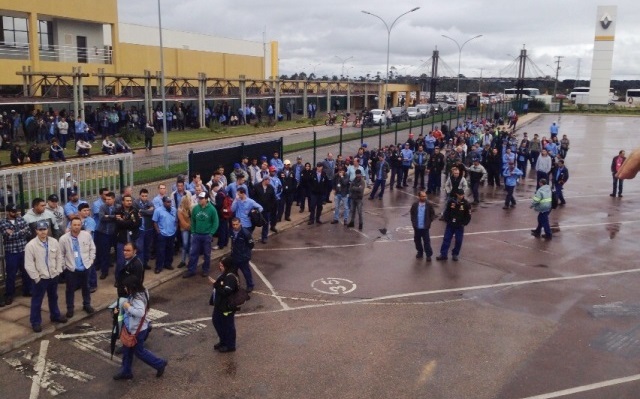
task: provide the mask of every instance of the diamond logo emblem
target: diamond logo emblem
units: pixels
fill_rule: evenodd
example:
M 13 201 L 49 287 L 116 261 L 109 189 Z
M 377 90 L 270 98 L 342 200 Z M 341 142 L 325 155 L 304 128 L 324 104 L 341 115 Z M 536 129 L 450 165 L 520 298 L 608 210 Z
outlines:
M 600 21 L 602 28 L 606 30 L 611 24 L 613 22 L 611 18 L 608 14 L 604 14 L 601 19 Z

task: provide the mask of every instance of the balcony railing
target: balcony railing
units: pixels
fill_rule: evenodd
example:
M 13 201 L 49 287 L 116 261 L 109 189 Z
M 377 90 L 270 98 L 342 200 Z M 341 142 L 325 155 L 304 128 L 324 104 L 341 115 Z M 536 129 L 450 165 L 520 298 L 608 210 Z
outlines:
M 47 61 L 59 62 L 82 63 L 105 64 L 112 64 L 113 49 L 109 46 L 97 47 L 98 46 L 86 47 L 79 47 L 63 45 L 52 45 L 50 46 L 40 46 L 39 51 L 40 61 Z M 12 43 L 12 45 L 8 45 L 0 43 L 0 59 L 11 59 L 26 60 L 30 59 L 29 47 L 28 43 Z

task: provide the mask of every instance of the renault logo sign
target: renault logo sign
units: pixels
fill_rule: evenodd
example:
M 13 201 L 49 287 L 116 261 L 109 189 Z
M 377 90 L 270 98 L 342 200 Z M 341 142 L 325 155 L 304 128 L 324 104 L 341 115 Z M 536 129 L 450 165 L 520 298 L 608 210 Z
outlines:
M 611 24 L 612 22 L 612 20 L 608 13 L 605 13 L 600 20 L 600 25 L 601 23 L 602 28 L 606 30 Z

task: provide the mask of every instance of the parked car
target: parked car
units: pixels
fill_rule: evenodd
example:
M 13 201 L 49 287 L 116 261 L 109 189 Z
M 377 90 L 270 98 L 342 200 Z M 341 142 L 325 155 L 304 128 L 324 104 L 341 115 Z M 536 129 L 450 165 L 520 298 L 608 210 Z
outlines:
M 407 111 L 407 116 L 409 120 L 414 120 L 420 118 L 421 118 L 421 113 L 418 109 L 417 107 L 408 107 L 406 113 Z
M 420 104 L 416 106 L 416 107 L 419 113 L 419 114 L 427 116 L 431 115 L 434 113 L 433 108 L 430 104 Z
M 386 118 L 385 111 L 381 109 L 372 109 L 370 112 L 372 119 L 373 124 L 376 125 L 381 125 L 386 124 Z
M 394 122 L 400 122 L 407 121 L 408 119 L 407 110 L 402 107 L 394 107 L 390 109 L 392 116 L 393 123 Z

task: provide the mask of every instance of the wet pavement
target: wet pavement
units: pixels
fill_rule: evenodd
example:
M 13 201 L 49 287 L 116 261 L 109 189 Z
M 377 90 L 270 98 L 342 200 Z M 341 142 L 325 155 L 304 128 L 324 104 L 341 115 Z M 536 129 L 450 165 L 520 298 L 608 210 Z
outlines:
M 640 391 L 640 304 L 637 236 L 640 232 L 638 181 L 626 181 L 623 199 L 608 197 L 611 189 L 610 162 L 621 148 L 629 152 L 640 144 L 640 138 L 633 133 L 640 118 L 564 115 L 559 121 L 561 134 L 568 134 L 571 142 L 566 164 L 571 174 L 565 189 L 567 205 L 552 212 L 553 241 L 540 240 L 529 235 L 537 217 L 528 205 L 536 185 L 531 173 L 516 190 L 517 207 L 503 211 L 504 190 L 485 187 L 466 232 L 459 263 L 416 260 L 408 212 L 417 192 L 410 188 L 385 192 L 383 200 L 364 201 L 365 218 L 363 231 L 330 224 L 331 215 L 323 215 L 324 224 L 308 226 L 300 213 L 289 228 L 269 237 L 268 245 L 257 243 L 252 262 L 257 289 L 237 317 L 238 351 L 231 354 L 216 354 L 211 347 L 217 341 L 210 323 L 209 286 L 203 278 L 169 280 L 151 291 L 155 327 L 147 347 L 170 362 L 164 377 L 157 379 L 153 370 L 136 360 L 133 382 L 111 381 L 120 357 L 107 357 L 110 316 L 104 311 L 6 354 L 0 360 L 0 397 L 26 397 L 32 388 L 32 376 L 44 342 L 48 342 L 44 374 L 47 385 L 39 390 L 40 397 L 135 397 L 304 398 L 388 398 L 637 398 Z M 543 115 L 521 130 L 545 135 L 555 116 Z M 435 221 L 431 229 L 431 243 L 436 254 L 441 246 L 444 223 Z M 430 197 L 437 206 L 443 198 Z

